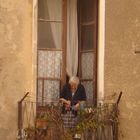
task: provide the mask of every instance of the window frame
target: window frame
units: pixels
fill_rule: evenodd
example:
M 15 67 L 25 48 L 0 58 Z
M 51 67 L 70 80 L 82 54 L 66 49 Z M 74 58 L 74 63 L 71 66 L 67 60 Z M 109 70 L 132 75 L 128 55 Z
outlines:
M 82 13 L 81 8 L 81 0 L 78 0 L 78 6 L 79 4 L 78 11 L 78 15 L 80 15 L 78 19 L 79 24 L 78 22 L 79 38 L 79 64 L 78 68 L 79 66 L 78 75 L 79 75 L 80 79 L 82 82 L 85 81 L 93 81 L 93 105 L 97 106 L 97 74 L 98 76 L 97 71 L 97 69 L 98 65 L 97 67 L 98 55 L 97 57 L 98 53 L 98 48 L 97 50 L 98 46 L 98 4 L 99 6 L 98 0 L 94 0 L 95 4 L 94 7 L 95 5 L 93 12 L 96 12 L 92 14 L 94 15 L 95 14 L 94 20 L 89 22 L 87 21 L 88 22 L 83 22 L 81 18 L 82 14 L 80 13 Z M 81 61 L 83 52 L 84 53 L 89 53 L 92 52 L 94 56 L 93 61 L 94 66 L 95 64 L 95 70 L 93 67 L 93 77 L 89 79 L 83 79 L 81 78 L 82 76 L 82 66 Z M 93 40 L 94 44 L 93 45 L 93 49 L 89 49 L 85 50 L 82 49 L 82 39 L 81 34 L 82 26 L 89 26 L 91 25 L 95 26 L 93 28 Z
M 106 7 L 105 4 L 105 0 L 98 0 L 98 51 L 97 72 L 97 102 L 102 102 L 102 101 L 104 97 L 104 68 L 105 62 L 104 64 L 105 50 L 105 11 Z M 33 4 L 32 21 L 32 53 L 33 51 L 32 58 L 32 63 L 33 79 L 31 91 L 33 92 L 34 97 L 36 97 L 37 93 L 37 88 L 36 88 L 37 83 L 36 78 L 37 80 L 37 14 L 38 8 L 37 10 L 38 4 L 38 0 L 33 0 Z M 65 77 L 63 78 L 65 79 Z M 64 83 L 66 82 L 62 82 Z
M 42 80 L 42 103 L 43 105 L 44 87 L 44 80 L 49 80 L 60 81 L 60 89 L 62 88 L 66 81 L 66 75 L 65 77 L 66 73 L 66 41 L 67 37 L 66 36 L 67 32 L 66 34 L 67 30 L 67 21 L 66 23 L 67 15 L 67 9 L 66 4 L 67 6 L 67 0 L 62 0 L 62 40 L 61 38 L 62 42 L 62 47 L 61 49 L 53 48 L 39 48 L 38 45 L 38 39 L 37 42 L 37 47 L 36 45 L 37 51 L 37 70 L 36 75 L 37 73 L 36 80 L 36 100 L 38 101 L 37 97 L 38 98 L 37 94 L 38 96 L 38 80 Z M 38 56 L 39 51 L 62 51 L 62 60 L 60 78 L 46 77 L 38 77 L 38 60 L 39 54 Z M 56 22 L 58 21 L 54 21 L 43 19 L 41 19 L 41 21 L 46 22 Z M 37 24 L 39 20 L 38 16 L 37 15 Z M 37 34 L 36 34 L 38 38 L 38 31 L 37 29 Z M 37 12 L 39 10 L 38 8 Z M 37 5 L 38 7 L 38 2 Z M 60 22 L 59 20 L 58 22 Z M 38 1 L 39 3 L 39 0 Z

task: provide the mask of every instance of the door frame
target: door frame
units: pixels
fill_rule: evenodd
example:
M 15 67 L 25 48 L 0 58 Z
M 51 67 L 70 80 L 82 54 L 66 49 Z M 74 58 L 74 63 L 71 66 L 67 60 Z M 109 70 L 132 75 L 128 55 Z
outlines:
M 98 9 L 98 43 L 97 62 L 97 102 L 102 102 L 102 100 L 104 97 L 104 66 L 105 48 L 105 0 L 99 0 Z M 33 94 L 35 98 L 34 98 L 36 101 L 36 95 L 37 75 L 37 10 L 38 0 L 33 0 L 32 13 L 32 46 L 32 53 L 33 51 L 32 60 L 32 75 L 33 73 L 32 87 L 31 91 Z

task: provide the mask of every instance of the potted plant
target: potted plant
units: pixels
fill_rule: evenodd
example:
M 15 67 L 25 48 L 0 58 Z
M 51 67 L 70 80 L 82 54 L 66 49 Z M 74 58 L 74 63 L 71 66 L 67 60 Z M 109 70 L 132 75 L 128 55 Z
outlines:
M 48 114 L 46 113 L 48 112 L 41 112 L 39 116 L 37 117 L 36 121 L 35 125 L 36 123 L 36 128 L 42 129 L 46 129 L 48 124 L 49 118 Z

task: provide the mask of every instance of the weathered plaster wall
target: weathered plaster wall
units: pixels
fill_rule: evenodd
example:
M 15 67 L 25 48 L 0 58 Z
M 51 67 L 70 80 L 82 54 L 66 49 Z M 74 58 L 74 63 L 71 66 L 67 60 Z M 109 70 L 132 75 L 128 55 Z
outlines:
M 120 108 L 120 133 L 119 140 L 140 140 L 140 124 L 139 126 L 140 120 L 140 65 L 140 53 L 135 55 L 135 49 L 140 50 L 140 0 L 106 0 L 106 26 L 105 31 L 106 29 L 105 60 L 105 94 L 111 94 L 117 92 L 123 91 L 123 95 L 119 106 Z
M 17 124 L 17 102 L 22 98 L 26 91 L 30 91 L 32 88 L 32 41 L 32 0 L 0 0 L 0 140 L 15 140 L 16 138 Z

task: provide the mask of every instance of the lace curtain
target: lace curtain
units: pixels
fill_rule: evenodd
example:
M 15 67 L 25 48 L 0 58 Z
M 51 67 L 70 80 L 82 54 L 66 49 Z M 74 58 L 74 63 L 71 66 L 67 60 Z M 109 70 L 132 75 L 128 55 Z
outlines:
M 67 3 L 67 51 L 66 70 L 68 75 L 71 76 L 73 75 L 76 76 L 78 67 L 78 33 L 77 16 L 77 0 L 68 0 Z M 49 19 L 54 20 L 58 20 L 62 19 L 62 18 L 59 11 L 62 10 L 62 1 L 58 0 L 47 0 L 48 11 L 49 15 Z M 61 36 L 59 36 L 58 32 L 60 32 L 61 28 L 58 27 L 57 23 L 51 23 L 51 28 L 53 39 L 55 43 L 56 48 L 59 47 L 57 44 L 60 44 L 61 38 Z

